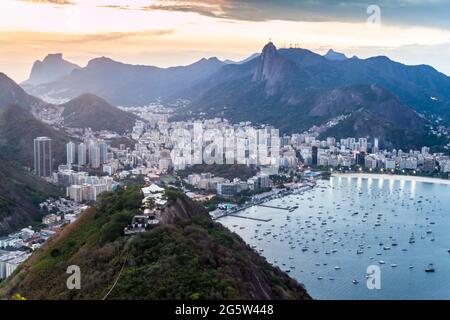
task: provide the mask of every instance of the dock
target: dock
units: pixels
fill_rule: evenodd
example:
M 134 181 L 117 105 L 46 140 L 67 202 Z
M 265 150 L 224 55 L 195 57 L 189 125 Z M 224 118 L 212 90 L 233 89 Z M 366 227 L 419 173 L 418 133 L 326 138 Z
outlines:
M 291 209 L 288 207 L 283 207 L 273 206 L 262 204 L 257 204 L 257 206 L 269 208 L 283 210 L 287 210 L 287 211 Z
M 272 219 L 271 218 L 267 219 L 263 219 L 250 217 L 242 216 L 233 214 L 229 214 L 228 216 L 232 216 L 233 217 L 246 219 L 262 222 L 270 222 Z
M 264 204 L 266 202 L 272 200 L 277 197 L 290 195 L 291 194 L 300 194 L 309 189 L 312 189 L 315 185 L 315 183 L 310 183 L 294 190 L 285 191 L 277 193 L 263 199 L 259 199 L 258 201 L 254 201 L 242 207 L 237 208 L 231 211 L 226 211 L 218 216 L 212 218 L 213 220 L 217 220 L 227 216 L 229 216 L 246 219 L 258 221 L 265 222 L 271 221 L 273 219 L 263 219 L 248 217 L 237 215 L 238 212 L 242 211 L 255 206 L 265 207 L 268 208 L 288 211 L 292 209 L 290 207 L 286 207 L 272 206 Z

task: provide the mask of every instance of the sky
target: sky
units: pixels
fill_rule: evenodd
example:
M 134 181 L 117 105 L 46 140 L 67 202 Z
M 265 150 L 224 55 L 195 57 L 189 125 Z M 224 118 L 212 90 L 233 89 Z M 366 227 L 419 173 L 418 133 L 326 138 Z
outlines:
M 259 51 L 271 39 L 277 47 L 297 46 L 323 54 L 330 48 L 350 56 L 356 55 L 361 58 L 380 55 L 408 64 L 428 64 L 450 76 L 450 0 L 444 0 L 279 0 L 38 0 L 0 0 L 0 70 L 18 82 L 25 80 L 29 75 L 33 62 L 38 59 L 42 60 L 48 53 L 63 53 L 66 60 L 85 66 L 90 59 L 100 56 L 107 56 L 119 61 L 136 64 L 154 65 L 163 67 L 189 64 L 204 57 L 239 60 Z

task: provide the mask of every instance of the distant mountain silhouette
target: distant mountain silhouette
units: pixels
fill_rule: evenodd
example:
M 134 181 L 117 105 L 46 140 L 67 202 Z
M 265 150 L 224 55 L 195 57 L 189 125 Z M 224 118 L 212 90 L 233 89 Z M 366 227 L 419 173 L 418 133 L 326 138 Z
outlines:
M 55 54 L 50 54 L 45 57 L 43 61 L 37 60 L 33 65 L 29 79 L 24 82 L 23 85 L 38 85 L 52 82 L 70 74 L 73 70 L 81 68 L 77 65 L 69 62 L 63 59 L 63 56 L 60 52 Z
M 345 56 L 345 54 L 337 52 L 332 49 L 329 49 L 329 50 L 324 56 L 327 60 L 342 61 L 349 59 Z
M 171 96 L 177 92 L 189 87 L 199 81 L 208 78 L 226 64 L 216 58 L 202 59 L 193 64 L 187 66 L 173 67 L 165 69 L 151 66 L 133 65 L 121 63 L 105 57 L 92 59 L 85 68 L 77 69 L 67 76 L 53 83 L 27 88 L 30 93 L 37 96 L 43 96 L 48 95 L 54 98 L 61 98 L 72 99 L 87 92 L 95 94 L 115 105 L 131 106 L 136 105 L 144 105 L 154 101 L 159 98 L 163 98 Z
M 258 57 L 259 57 L 260 53 L 255 53 L 251 55 L 243 60 L 239 61 L 228 60 L 228 59 L 224 61 L 224 63 L 229 64 L 242 64 L 254 59 Z

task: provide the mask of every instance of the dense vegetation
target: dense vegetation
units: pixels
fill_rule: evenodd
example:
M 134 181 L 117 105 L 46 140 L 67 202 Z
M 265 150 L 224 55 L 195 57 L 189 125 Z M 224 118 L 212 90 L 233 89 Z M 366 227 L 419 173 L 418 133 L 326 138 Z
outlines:
M 32 168 L 34 160 L 34 138 L 41 136 L 46 136 L 52 138 L 52 148 L 54 159 L 54 166 L 66 162 L 66 143 L 70 141 L 69 137 L 65 133 L 56 130 L 35 118 L 31 113 L 17 105 L 9 105 L 0 112 L 0 152 L 5 158 L 16 161 L 25 166 Z
M 31 170 L 33 166 L 33 139 L 39 136 L 47 136 L 53 139 L 52 144 L 55 168 L 58 164 L 65 162 L 65 144 L 70 139 L 63 133 L 55 130 L 33 117 L 31 113 L 17 105 L 8 105 L 0 111 L 0 208 L 0 235 L 34 223 L 40 219 L 42 215 L 37 205 L 49 197 L 60 196 L 60 190 L 41 179 L 32 175 Z
M 0 155 L 0 224 L 0 236 L 12 231 L 20 227 L 24 227 L 39 221 L 42 215 L 37 205 L 49 197 L 56 197 L 61 193 L 56 187 L 33 175 L 17 164 L 4 158 Z
M 132 215 L 138 212 L 141 201 L 141 194 L 136 186 L 103 195 L 96 206 L 85 212 L 79 220 L 65 229 L 59 236 L 53 239 L 31 257 L 0 289 L 0 296 L 9 297 L 18 293 L 29 299 L 101 299 L 112 289 L 107 299 L 298 299 L 310 298 L 301 286 L 278 269 L 271 266 L 253 251 L 236 235 L 212 221 L 206 211 L 179 192 L 172 190 L 167 193 L 170 203 L 163 213 L 162 224 L 147 232 L 133 237 L 122 236 L 122 229 L 130 220 Z M 66 285 L 67 276 L 66 269 L 70 265 L 79 265 L 82 275 L 82 290 L 67 290 Z M 112 288 L 113 284 L 118 278 L 117 284 Z

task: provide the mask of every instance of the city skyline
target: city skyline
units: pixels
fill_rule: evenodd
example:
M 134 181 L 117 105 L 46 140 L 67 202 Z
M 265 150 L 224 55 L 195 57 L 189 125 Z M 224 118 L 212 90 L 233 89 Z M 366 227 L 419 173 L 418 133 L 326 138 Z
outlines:
M 215 56 L 221 59 L 241 60 L 256 52 L 270 38 L 279 46 L 296 45 L 322 54 L 331 48 L 343 52 L 349 56 L 357 55 L 362 58 L 379 55 L 386 55 L 395 60 L 408 64 L 429 64 L 446 74 L 450 74 L 450 64 L 446 58 L 450 51 L 450 26 L 445 18 L 448 11 L 444 1 L 426 1 L 422 3 L 404 0 L 393 3 L 381 0 L 378 4 L 380 11 L 380 23 L 378 27 L 365 22 L 376 13 L 367 1 L 350 1 L 333 4 L 329 1 L 301 2 L 297 1 L 197 1 L 97 0 L 93 1 L 77 0 L 4 0 L 0 6 L 0 31 L 3 50 L 0 56 L 0 69 L 17 81 L 24 81 L 28 76 L 32 63 L 49 53 L 62 52 L 67 59 L 83 66 L 93 57 L 106 56 L 126 63 L 152 65 L 164 67 L 190 64 L 201 58 Z

